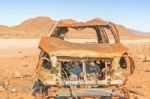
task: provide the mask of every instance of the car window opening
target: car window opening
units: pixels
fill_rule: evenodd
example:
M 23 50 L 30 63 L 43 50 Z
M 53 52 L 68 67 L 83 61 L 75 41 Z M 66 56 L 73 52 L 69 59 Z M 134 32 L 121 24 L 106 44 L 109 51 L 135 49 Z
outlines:
M 57 28 L 51 36 L 53 37 L 57 37 L 69 42 L 78 43 L 95 43 L 106 44 L 110 44 L 108 43 L 112 44 L 116 43 L 116 41 L 113 34 L 111 29 L 110 27 L 102 26 L 92 26 L 94 27 L 90 26 L 92 27 L 61 27 Z

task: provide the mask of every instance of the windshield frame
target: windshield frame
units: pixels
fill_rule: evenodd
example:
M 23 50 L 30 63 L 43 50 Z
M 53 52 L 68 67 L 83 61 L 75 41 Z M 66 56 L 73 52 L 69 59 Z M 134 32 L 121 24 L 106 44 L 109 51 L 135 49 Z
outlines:
M 114 44 L 119 43 L 120 42 L 119 37 L 115 30 L 113 30 L 114 28 L 110 25 L 97 25 L 93 26 L 81 26 L 71 27 L 67 26 L 63 27 L 56 27 L 50 36 L 51 37 L 59 38 L 63 40 L 64 40 L 64 37 L 68 31 L 70 27 L 71 28 L 81 31 L 79 30 L 82 30 L 86 28 L 91 28 L 95 30 L 96 32 L 96 34 L 97 42 L 93 42 L 95 43 L 110 44 L 110 38 L 109 40 L 108 35 L 104 29 L 101 28 L 106 28 L 110 30 L 112 35 L 113 35 L 113 38 L 115 42 Z M 64 36 L 63 37 L 59 36 L 62 34 L 64 34 Z M 102 32 L 103 30 L 103 34 L 100 33 L 102 33 Z M 103 38 L 104 41 L 102 41 Z M 101 36 L 103 35 L 104 37 Z M 87 41 L 86 43 L 88 43 Z

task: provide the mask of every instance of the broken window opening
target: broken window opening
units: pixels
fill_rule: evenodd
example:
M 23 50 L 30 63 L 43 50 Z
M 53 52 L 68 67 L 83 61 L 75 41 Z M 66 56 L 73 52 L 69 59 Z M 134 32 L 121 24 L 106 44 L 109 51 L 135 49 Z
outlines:
M 110 35 L 110 34 L 113 35 L 111 29 L 111 28 L 104 26 L 89 26 L 87 27 L 65 27 L 57 28 L 52 35 L 52 37 L 57 37 L 63 39 L 63 40 L 75 43 L 98 43 L 105 44 L 112 43 L 109 41 L 111 41 L 109 37 L 106 37 Z

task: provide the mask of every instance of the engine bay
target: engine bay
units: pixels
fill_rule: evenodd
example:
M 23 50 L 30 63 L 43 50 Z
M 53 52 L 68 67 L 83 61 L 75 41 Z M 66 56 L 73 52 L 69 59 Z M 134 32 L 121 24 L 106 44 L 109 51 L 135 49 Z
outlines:
M 51 65 L 53 64 L 52 62 L 45 59 L 44 60 L 42 64 L 42 71 L 45 73 L 42 75 L 46 76 L 44 78 L 45 82 L 51 85 L 56 84 L 56 82 L 63 85 L 68 85 L 69 87 L 69 84 L 82 85 L 96 85 L 101 84 L 114 83 L 116 83 L 112 81 L 112 76 L 114 72 L 112 68 L 112 59 L 103 59 L 85 58 L 87 59 L 70 58 L 58 57 L 56 62 L 56 66 Z M 118 81 L 116 82 L 121 83 L 120 81 L 118 82 Z
M 65 61 L 61 62 L 61 72 L 62 78 L 63 80 L 78 81 L 78 80 L 81 81 L 79 80 L 93 81 L 102 80 L 106 79 L 106 68 L 107 70 L 107 78 L 108 78 L 112 71 L 111 70 L 111 64 L 107 64 L 107 67 L 105 66 L 106 64 L 105 65 L 105 60 L 86 60 L 82 61 L 67 61 L 69 62 Z

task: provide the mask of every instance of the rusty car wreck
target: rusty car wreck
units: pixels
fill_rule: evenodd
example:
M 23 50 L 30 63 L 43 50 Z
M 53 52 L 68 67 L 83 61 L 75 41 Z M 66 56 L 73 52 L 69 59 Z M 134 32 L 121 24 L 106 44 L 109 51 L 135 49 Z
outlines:
M 129 93 L 126 87 L 124 86 L 129 74 L 133 73 L 134 67 L 134 63 L 132 58 L 128 56 L 128 49 L 123 46 L 120 41 L 119 35 L 117 29 L 114 24 L 95 19 L 85 22 L 69 22 L 61 21 L 54 24 L 50 31 L 50 36 L 41 38 L 39 46 L 41 50 L 37 67 L 38 85 L 38 89 L 36 89 L 38 93 L 37 97 L 46 97 L 51 99 L 55 98 L 66 99 L 71 98 L 80 99 L 84 99 L 88 98 L 93 99 L 102 99 L 109 96 L 109 99 L 129 99 Z

